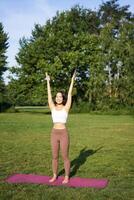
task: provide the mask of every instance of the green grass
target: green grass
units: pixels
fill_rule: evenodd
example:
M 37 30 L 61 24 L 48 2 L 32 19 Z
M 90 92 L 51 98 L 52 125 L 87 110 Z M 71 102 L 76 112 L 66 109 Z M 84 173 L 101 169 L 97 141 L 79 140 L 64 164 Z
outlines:
M 6 113 L 0 114 L 0 180 L 1 178 L 0 187 L 0 200 L 49 200 L 105 200 L 131 200 L 134 196 L 134 164 L 133 160 L 134 148 L 134 135 L 133 137 L 134 129 L 134 117 L 127 115 L 108 115 L 74 114 L 69 114 L 68 127 L 71 141 L 70 148 L 71 172 L 73 176 L 93 178 L 105 178 L 109 179 L 109 184 L 105 189 L 81 188 L 68 188 L 64 186 L 58 187 L 29 184 L 9 184 L 1 180 L 14 173 L 32 173 L 42 175 L 52 175 L 51 162 L 50 133 L 52 127 L 51 116 L 47 114 L 35 112 L 21 112 L 19 113 Z M 63 175 L 63 162 L 60 153 L 59 164 L 59 171 L 60 175 Z
M 47 113 L 45 114 L 50 113 L 49 107 L 47 106 L 16 106 L 15 109 L 16 112 L 23 112 L 38 113 Z

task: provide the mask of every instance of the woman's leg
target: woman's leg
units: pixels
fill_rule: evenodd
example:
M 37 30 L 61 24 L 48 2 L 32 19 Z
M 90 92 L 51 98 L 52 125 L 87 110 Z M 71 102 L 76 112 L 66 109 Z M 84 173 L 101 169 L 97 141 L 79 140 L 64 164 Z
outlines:
M 65 178 L 63 182 L 63 183 L 67 183 L 69 179 L 70 170 L 70 166 L 69 153 L 69 148 L 70 142 L 69 135 L 66 129 L 64 129 L 64 131 L 60 139 L 60 145 L 62 157 L 64 162 L 65 174 Z
M 54 182 L 52 181 L 56 180 L 58 171 L 58 164 L 59 150 L 59 143 L 58 136 L 55 132 L 54 129 L 51 134 L 51 141 L 52 155 L 52 163 L 53 177 L 50 181 L 50 182 Z

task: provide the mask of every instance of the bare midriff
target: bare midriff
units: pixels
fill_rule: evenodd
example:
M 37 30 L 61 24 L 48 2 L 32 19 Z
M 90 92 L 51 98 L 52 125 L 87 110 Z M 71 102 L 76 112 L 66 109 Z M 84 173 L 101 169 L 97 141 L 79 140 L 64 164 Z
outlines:
M 54 123 L 53 128 L 58 129 L 62 129 L 66 128 L 65 124 L 63 123 Z

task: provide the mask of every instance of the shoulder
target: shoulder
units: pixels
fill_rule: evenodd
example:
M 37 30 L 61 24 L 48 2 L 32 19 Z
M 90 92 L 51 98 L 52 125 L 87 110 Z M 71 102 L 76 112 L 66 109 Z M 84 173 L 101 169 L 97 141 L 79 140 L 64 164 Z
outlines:
M 55 106 L 53 105 L 51 106 L 49 106 L 51 112 L 55 110 Z

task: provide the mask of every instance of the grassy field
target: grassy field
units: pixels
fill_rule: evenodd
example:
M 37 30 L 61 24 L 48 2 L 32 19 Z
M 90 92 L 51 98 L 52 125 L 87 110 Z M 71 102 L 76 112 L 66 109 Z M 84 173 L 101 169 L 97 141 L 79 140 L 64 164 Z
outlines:
M 81 188 L 68 188 L 64 186 L 58 187 L 29 184 L 11 184 L 5 183 L 2 179 L 14 173 L 29 173 L 52 176 L 51 163 L 50 132 L 52 127 L 51 117 L 49 114 L 45 114 L 41 112 L 20 112 L 16 113 L 6 113 L 0 114 L 0 195 L 0 200 L 64 200 L 130 200 L 134 199 L 134 163 L 133 159 L 134 151 L 134 117 L 129 115 L 101 115 L 79 114 L 69 114 L 68 127 L 71 141 L 70 148 L 71 174 L 75 176 L 93 178 L 106 178 L 110 181 L 108 185 L 105 189 Z M 63 162 L 60 154 L 59 163 L 59 174 L 63 176 Z

